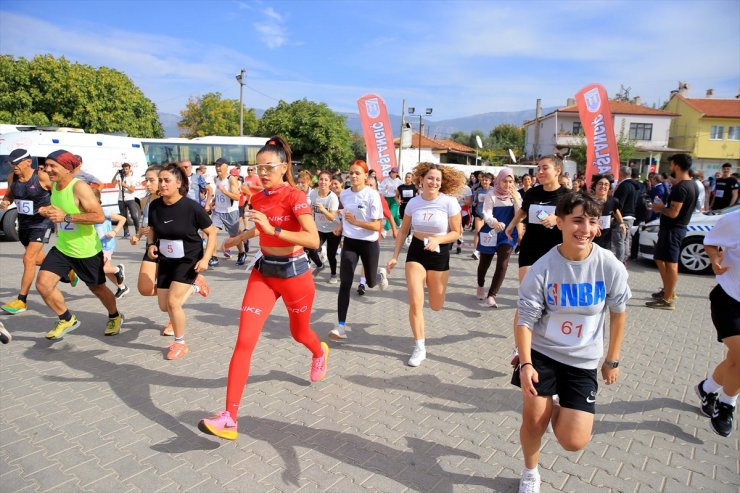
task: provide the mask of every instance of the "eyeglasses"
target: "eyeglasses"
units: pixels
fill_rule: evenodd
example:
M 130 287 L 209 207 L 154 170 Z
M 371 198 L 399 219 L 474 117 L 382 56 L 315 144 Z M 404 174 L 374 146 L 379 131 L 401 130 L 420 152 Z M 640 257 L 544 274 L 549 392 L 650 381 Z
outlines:
M 255 166 L 256 170 L 258 174 L 264 174 L 271 173 L 273 169 L 277 167 L 288 163 L 268 163 L 264 164 L 259 164 Z

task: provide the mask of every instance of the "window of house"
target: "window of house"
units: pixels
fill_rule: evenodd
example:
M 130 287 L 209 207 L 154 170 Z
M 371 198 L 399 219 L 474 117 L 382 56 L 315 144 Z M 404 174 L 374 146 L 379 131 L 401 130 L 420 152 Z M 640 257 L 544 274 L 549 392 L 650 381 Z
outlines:
M 710 139 L 713 140 L 722 140 L 724 135 L 724 126 L 718 125 L 712 125 L 710 131 Z
M 653 124 L 647 123 L 630 123 L 629 136 L 629 140 L 639 140 L 650 141 L 652 136 L 652 132 Z
M 573 122 L 572 133 L 574 135 L 580 135 L 583 131 L 583 129 L 580 121 L 575 121 L 577 122 Z
M 728 129 L 728 140 L 740 140 L 740 126 L 729 126 Z

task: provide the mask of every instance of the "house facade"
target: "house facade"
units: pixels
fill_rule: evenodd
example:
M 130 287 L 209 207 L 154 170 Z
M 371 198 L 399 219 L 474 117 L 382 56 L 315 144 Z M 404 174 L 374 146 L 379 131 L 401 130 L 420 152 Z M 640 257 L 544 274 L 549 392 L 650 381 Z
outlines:
M 639 99 L 634 102 L 627 102 L 610 100 L 609 104 L 612 115 L 614 132 L 619 140 L 630 140 L 635 146 L 636 152 L 629 160 L 629 164 L 636 165 L 641 169 L 642 175 L 646 174 L 652 163 L 658 168 L 664 153 L 671 154 L 680 150 L 669 146 L 669 134 L 672 120 L 680 115 L 672 112 L 647 107 L 639 104 Z M 536 160 L 538 157 L 554 153 L 567 154 L 570 148 L 586 143 L 575 100 L 569 99 L 567 105 L 537 119 L 525 122 L 525 151 L 527 158 Z
M 404 136 L 404 144 L 400 152 L 399 166 L 400 172 L 404 173 L 411 170 L 420 162 L 428 162 L 436 164 L 457 164 L 474 166 L 476 162 L 476 150 L 472 148 L 448 139 L 432 139 L 415 132 L 409 136 Z M 397 159 L 399 156 L 399 143 L 401 139 L 396 138 L 394 141 Z
M 740 167 L 740 99 L 727 99 L 713 98 L 711 90 L 706 98 L 688 98 L 680 93 L 673 94 L 665 109 L 679 115 L 671 124 L 670 145 L 687 149 L 692 155 L 695 168 L 704 170 L 705 174 L 718 172 L 723 163 L 730 162 L 736 172 Z

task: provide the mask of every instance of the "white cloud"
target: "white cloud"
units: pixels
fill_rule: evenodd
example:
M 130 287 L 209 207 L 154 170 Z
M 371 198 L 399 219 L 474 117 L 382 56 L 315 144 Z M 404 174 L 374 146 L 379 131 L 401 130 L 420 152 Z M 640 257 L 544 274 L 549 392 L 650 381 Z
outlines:
M 253 23 L 253 27 L 261 34 L 261 40 L 271 49 L 282 47 L 288 43 L 288 32 L 285 26 L 285 18 L 271 7 L 260 10 L 265 18 L 257 22 Z

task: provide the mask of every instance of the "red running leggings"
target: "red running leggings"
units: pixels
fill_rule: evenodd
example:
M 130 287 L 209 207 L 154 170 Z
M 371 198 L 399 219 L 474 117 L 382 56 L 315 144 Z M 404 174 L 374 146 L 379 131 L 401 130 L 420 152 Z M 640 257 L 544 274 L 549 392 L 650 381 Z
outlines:
M 292 337 L 309 349 L 315 358 L 323 355 L 320 339 L 310 327 L 310 319 L 315 293 L 315 287 L 313 277 L 310 271 L 296 277 L 286 279 L 263 276 L 257 269 L 253 269 L 249 278 L 242 304 L 238 336 L 230 364 L 227 383 L 226 410 L 236 419 L 241 398 L 248 379 L 252 354 L 264 324 L 279 297 L 282 297 L 289 314 L 289 324 Z

